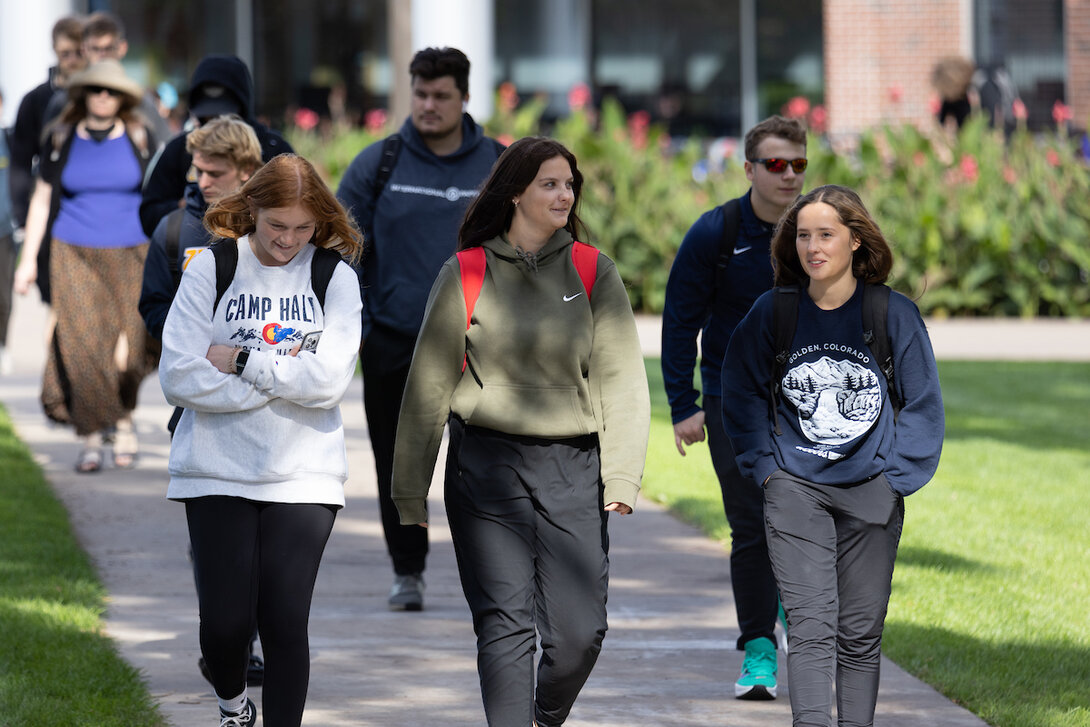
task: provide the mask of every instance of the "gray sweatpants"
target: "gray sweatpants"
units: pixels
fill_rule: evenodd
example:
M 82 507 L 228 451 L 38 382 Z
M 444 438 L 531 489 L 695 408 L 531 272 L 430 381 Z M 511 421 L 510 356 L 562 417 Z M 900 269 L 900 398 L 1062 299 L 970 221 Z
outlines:
M 766 531 L 769 551 L 788 622 L 789 645 L 788 668 L 790 698 L 795 727 L 830 727 L 833 679 L 835 675 L 839 727 L 872 726 L 877 698 L 880 663 L 880 644 L 904 513 L 903 498 L 892 491 L 884 475 L 855 485 L 837 486 L 814 484 L 778 469 L 764 487 Z

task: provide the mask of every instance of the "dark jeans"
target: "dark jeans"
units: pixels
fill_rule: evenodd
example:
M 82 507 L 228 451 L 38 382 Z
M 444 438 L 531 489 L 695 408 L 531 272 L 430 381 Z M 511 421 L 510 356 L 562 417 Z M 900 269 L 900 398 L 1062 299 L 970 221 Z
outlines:
M 743 477 L 736 464 L 734 451 L 722 424 L 721 397 L 704 396 L 705 422 L 709 448 L 714 468 L 721 487 L 725 513 L 731 529 L 731 577 L 736 610 L 741 633 L 736 646 L 741 650 L 749 640 L 762 637 L 769 638 L 775 643 L 774 632 L 778 608 L 778 591 L 768 552 L 765 532 L 763 495 L 760 487 L 750 479 Z
M 541 727 L 562 725 L 596 662 L 607 627 L 608 537 L 596 437 L 583 437 L 558 441 L 515 436 L 464 425 L 452 418 L 446 472 L 445 501 L 463 589 L 473 617 L 478 649 L 478 668 L 487 723 L 492 727 L 523 727 L 535 719 Z M 535 628 L 540 637 L 542 652 L 534 685 Z
M 381 518 L 388 551 L 391 557 L 395 573 L 399 575 L 418 574 L 424 572 L 428 546 L 427 529 L 414 525 L 403 526 L 391 495 L 393 459 L 397 425 L 402 397 L 405 389 L 415 338 L 375 325 L 364 343 L 361 352 L 364 406 L 375 461 Z
M 870 727 L 873 723 L 879 683 L 881 641 L 904 512 L 903 498 L 892 491 L 884 475 L 863 483 L 842 486 L 814 484 L 777 469 L 764 489 L 769 549 L 789 624 L 788 670 L 794 727 L 832 727 L 831 709 L 834 673 L 839 727 Z
M 334 523 L 336 508 L 327 505 L 264 503 L 233 497 L 200 497 L 185 502 L 197 578 L 200 609 L 200 643 L 217 695 L 228 700 L 241 694 L 246 684 L 250 639 L 256 622 L 266 663 L 262 696 L 263 724 L 267 727 L 297 727 L 301 722 L 309 683 L 310 661 L 308 626 L 312 595 L 321 557 Z

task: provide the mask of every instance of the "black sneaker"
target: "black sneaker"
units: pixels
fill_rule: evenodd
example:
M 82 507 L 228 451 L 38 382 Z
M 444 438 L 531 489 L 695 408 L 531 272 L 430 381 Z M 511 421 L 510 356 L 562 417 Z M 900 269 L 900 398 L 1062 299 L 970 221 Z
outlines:
M 247 686 L 257 686 L 263 686 L 264 666 L 263 659 L 259 656 L 251 653 L 249 657 L 247 676 Z
M 261 657 L 255 654 L 250 654 L 249 659 L 247 673 L 247 686 L 263 686 L 264 666 L 263 661 Z M 204 657 L 198 658 L 198 668 L 203 677 L 212 685 L 212 677 Z
M 251 699 L 247 698 L 246 702 L 241 712 L 232 714 L 220 709 L 220 727 L 254 727 L 257 717 L 255 704 Z
M 409 575 L 397 575 L 391 590 L 388 600 L 389 609 L 393 611 L 421 611 L 423 606 L 423 593 L 425 585 L 421 574 L 411 574 Z

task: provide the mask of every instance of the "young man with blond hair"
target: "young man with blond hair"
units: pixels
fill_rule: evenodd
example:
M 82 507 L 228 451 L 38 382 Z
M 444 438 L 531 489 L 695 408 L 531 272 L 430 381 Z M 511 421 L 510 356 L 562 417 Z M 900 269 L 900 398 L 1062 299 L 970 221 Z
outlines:
M 153 233 L 144 272 L 144 280 L 139 306 L 150 335 L 161 340 L 163 325 L 177 289 L 181 274 L 191 258 L 210 244 L 212 235 L 204 228 L 202 221 L 207 208 L 223 197 L 238 190 L 263 163 L 261 146 L 252 128 L 238 116 L 219 116 L 186 136 L 186 150 L 192 155 L 191 182 L 187 187 L 184 208 L 177 209 L 163 218 Z

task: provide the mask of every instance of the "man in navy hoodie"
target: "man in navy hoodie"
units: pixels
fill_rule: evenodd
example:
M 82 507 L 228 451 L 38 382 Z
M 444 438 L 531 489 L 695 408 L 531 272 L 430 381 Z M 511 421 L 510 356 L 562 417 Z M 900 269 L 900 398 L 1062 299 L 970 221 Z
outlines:
M 383 527 L 396 578 L 387 603 L 392 610 L 420 611 L 423 603 L 423 574 L 428 546 L 426 530 L 417 526 L 402 526 L 390 495 L 394 443 L 400 406 L 416 336 L 421 325 L 428 294 L 442 264 L 455 252 L 457 231 L 464 212 L 504 147 L 487 136 L 466 111 L 470 62 L 462 52 L 453 48 L 428 48 L 417 52 L 409 66 L 412 88 L 411 114 L 396 135 L 363 149 L 350 164 L 336 194 L 364 232 L 368 248 L 360 268 L 364 304 L 361 360 L 364 382 L 364 405 L 375 459 Z
M 706 212 L 690 227 L 677 253 L 668 280 L 662 326 L 661 366 L 672 415 L 677 450 L 684 457 L 686 446 L 705 439 L 705 428 L 714 469 L 720 482 L 725 511 L 731 530 L 731 576 L 737 616 L 741 633 L 736 648 L 746 651 L 741 674 L 735 685 L 735 696 L 744 699 L 770 699 L 776 696 L 777 655 L 774 633 L 779 601 L 765 539 L 762 490 L 752 481 L 741 475 L 721 418 L 721 371 L 724 354 L 732 332 L 759 296 L 773 286 L 770 246 L 775 223 L 802 191 L 806 161 L 806 131 L 799 122 L 774 115 L 752 128 L 744 137 L 745 173 L 752 186 L 733 209 L 736 223 L 724 229 L 726 206 L 720 206 Z M 700 338 L 702 402 L 693 384 L 698 334 Z M 725 272 L 716 272 L 723 255 L 729 257 Z
M 202 59 L 193 73 L 188 97 L 189 111 L 195 127 L 212 118 L 233 113 L 240 117 L 252 127 L 261 144 L 263 161 L 267 162 L 278 154 L 294 152 L 292 147 L 276 132 L 257 121 L 254 116 L 253 99 L 253 82 L 249 69 L 242 60 L 232 55 L 211 54 Z M 192 160 L 190 153 L 186 149 L 186 134 L 179 134 L 166 144 L 152 166 L 144 184 L 139 214 L 144 232 L 150 237 L 161 219 L 182 205 Z

